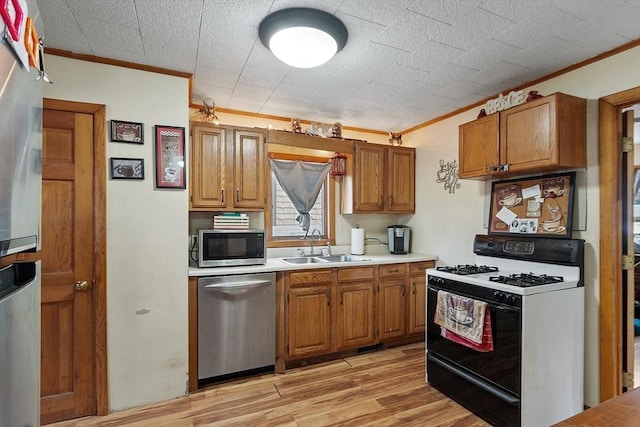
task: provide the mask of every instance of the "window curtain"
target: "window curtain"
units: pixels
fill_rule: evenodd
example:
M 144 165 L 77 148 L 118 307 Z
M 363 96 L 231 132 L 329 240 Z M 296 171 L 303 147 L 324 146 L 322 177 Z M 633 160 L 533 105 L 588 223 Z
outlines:
M 324 182 L 331 167 L 331 163 L 318 163 L 297 161 L 269 159 L 270 163 L 271 169 L 278 182 L 292 202 L 299 214 L 296 218 L 299 226 L 308 234 L 311 219 L 309 212 L 315 203 Z

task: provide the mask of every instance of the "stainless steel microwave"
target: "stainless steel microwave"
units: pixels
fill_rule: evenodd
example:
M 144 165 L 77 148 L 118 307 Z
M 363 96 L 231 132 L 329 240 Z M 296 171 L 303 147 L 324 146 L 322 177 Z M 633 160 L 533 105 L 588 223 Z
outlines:
M 266 249 L 265 238 L 266 234 L 264 230 L 219 230 L 203 229 L 198 231 L 198 264 L 199 268 L 233 266 L 241 266 L 262 264 L 266 264 Z

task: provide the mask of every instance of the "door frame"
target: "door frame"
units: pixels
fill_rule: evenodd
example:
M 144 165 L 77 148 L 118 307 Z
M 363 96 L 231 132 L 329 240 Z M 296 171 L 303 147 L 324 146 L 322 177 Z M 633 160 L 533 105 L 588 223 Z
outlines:
M 622 352 L 622 309 L 622 266 L 622 233 L 623 229 L 622 214 L 622 179 L 620 171 L 622 171 L 621 108 L 640 102 L 640 86 L 608 96 L 599 99 L 599 127 L 600 215 L 599 233 L 600 239 L 599 291 L 600 303 L 599 315 L 600 381 L 600 403 L 622 393 L 622 360 L 624 356 Z
M 107 352 L 107 338 L 106 283 L 107 274 L 106 269 L 106 130 L 106 106 L 102 104 L 96 104 L 43 98 L 43 109 L 89 114 L 93 116 L 93 197 L 93 213 L 93 227 L 95 239 L 95 244 L 93 253 L 94 269 L 93 275 L 94 317 L 95 336 L 94 341 L 94 356 L 95 364 L 94 369 L 95 381 L 96 415 L 104 415 L 109 414 L 108 389 Z

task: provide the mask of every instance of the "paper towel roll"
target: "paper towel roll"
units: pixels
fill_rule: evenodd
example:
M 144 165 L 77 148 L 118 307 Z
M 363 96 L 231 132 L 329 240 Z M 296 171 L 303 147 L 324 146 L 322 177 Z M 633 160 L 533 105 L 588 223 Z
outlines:
M 353 228 L 351 232 L 351 255 L 364 255 L 364 250 L 365 230 L 362 228 Z

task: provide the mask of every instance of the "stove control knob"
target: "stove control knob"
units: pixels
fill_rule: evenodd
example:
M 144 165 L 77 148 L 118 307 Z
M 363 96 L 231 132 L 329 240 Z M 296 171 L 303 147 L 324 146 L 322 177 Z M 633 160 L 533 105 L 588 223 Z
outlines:
M 516 304 L 518 300 L 518 297 L 515 295 L 508 295 L 506 301 L 511 304 Z
M 498 301 L 500 301 L 500 302 L 505 300 L 505 294 L 502 292 L 498 291 L 494 291 L 493 293 L 493 297 Z

